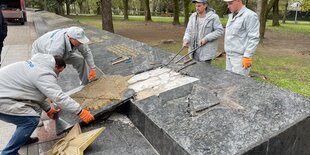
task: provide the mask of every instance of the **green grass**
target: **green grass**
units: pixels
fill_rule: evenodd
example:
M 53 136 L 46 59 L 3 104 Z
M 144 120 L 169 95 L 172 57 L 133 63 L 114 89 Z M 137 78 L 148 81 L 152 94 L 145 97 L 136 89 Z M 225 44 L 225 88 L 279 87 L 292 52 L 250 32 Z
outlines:
M 269 29 L 273 31 L 280 32 L 290 32 L 301 33 L 310 34 L 310 22 L 299 22 L 296 24 L 295 25 L 294 21 L 286 21 L 286 23 L 281 23 L 280 21 L 280 26 L 274 26 L 273 28 L 272 23 L 272 21 L 270 20 L 268 20 L 266 24 L 267 29 Z
M 269 55 L 263 54 L 257 51 L 253 59 L 253 66 L 251 70 L 251 75 L 255 75 L 254 79 L 272 84 L 289 90 L 310 97 L 310 62 L 307 58 L 299 57 L 293 57 L 281 56 L 273 57 Z M 219 58 L 211 63 L 221 69 L 225 68 L 225 58 Z
M 306 96 L 310 96 L 310 61 L 305 58 L 301 57 L 275 56 L 266 55 L 257 51 L 254 56 L 253 65 L 251 73 L 257 75 L 254 79 L 272 84 Z M 288 21 L 284 24 L 280 23 L 282 25 L 278 27 L 271 27 L 272 21 L 268 20 L 267 23 L 267 29 L 278 32 L 290 32 L 300 34 L 310 34 L 310 22 L 299 22 L 296 25 L 293 21 Z M 123 22 L 123 16 L 113 16 L 113 22 L 115 30 L 121 29 L 125 28 L 129 26 L 130 22 L 144 22 L 144 16 L 129 16 L 129 22 Z M 98 28 L 101 28 L 101 16 L 70 16 L 73 20 L 78 21 L 82 23 L 92 25 Z M 151 41 L 147 43 L 149 44 L 161 48 L 167 51 L 174 52 L 178 51 L 181 43 L 169 44 L 162 44 L 158 45 L 155 41 Z M 166 23 L 172 23 L 173 19 L 172 17 L 152 17 L 153 22 Z M 212 62 L 213 65 L 223 69 L 225 68 L 225 58 L 218 58 Z M 226 25 L 227 17 L 225 17 L 220 19 L 223 25 Z M 182 54 L 186 54 L 186 50 L 183 50 Z M 179 21 L 183 22 L 184 18 Z

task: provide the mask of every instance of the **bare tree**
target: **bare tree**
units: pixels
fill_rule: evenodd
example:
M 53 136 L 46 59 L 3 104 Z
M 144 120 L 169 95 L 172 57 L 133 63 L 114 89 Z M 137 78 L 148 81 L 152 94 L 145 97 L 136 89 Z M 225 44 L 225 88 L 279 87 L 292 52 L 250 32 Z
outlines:
M 268 0 L 257 0 L 257 12 L 256 12 L 258 15 L 260 22 L 260 35 L 261 41 L 264 37 L 264 36 L 266 25 L 267 17 L 266 19 L 267 15 L 266 16 L 267 8 L 267 4 Z
M 128 7 L 129 9 L 128 2 L 130 0 L 123 0 L 124 8 L 124 20 L 128 20 Z
M 63 4 L 64 0 L 56 0 L 57 4 L 56 2 L 55 13 L 58 14 L 63 15 L 64 13 Z
M 174 16 L 173 21 L 173 25 L 180 25 L 179 18 L 179 9 L 180 11 L 179 6 L 179 0 L 173 0 L 174 4 L 174 13 L 173 18 Z
M 183 0 L 184 8 L 184 25 L 187 26 L 187 24 L 189 21 L 189 15 L 190 17 L 189 13 L 190 13 L 189 9 L 191 1 L 192 0 Z
M 260 38 L 263 39 L 264 37 L 264 36 L 266 25 L 267 18 L 268 14 L 273 7 L 275 11 L 278 8 L 274 8 L 275 4 L 278 6 L 278 4 L 279 0 L 257 0 L 257 13 L 259 17 L 260 23 Z
M 285 6 L 284 10 L 283 15 L 282 23 L 285 23 L 286 22 L 286 18 L 288 5 L 288 0 L 285 1 Z
M 102 16 L 102 29 L 110 32 L 114 33 L 113 23 L 112 18 L 112 7 L 111 0 L 101 0 Z
M 272 26 L 280 26 L 279 19 L 279 0 L 275 0 L 274 4 L 273 5 L 273 16 L 272 19 L 273 17 Z
M 101 0 L 97 1 L 99 0 L 96 1 L 97 7 L 97 15 L 101 15 L 102 13 L 101 4 Z
M 145 6 L 144 10 L 145 14 L 145 21 L 152 21 L 151 17 L 150 6 L 149 0 L 145 0 L 144 3 L 145 1 L 145 5 L 143 6 Z
M 65 0 L 66 9 L 67 15 L 70 15 L 71 12 L 70 7 L 71 4 L 74 3 L 75 0 Z

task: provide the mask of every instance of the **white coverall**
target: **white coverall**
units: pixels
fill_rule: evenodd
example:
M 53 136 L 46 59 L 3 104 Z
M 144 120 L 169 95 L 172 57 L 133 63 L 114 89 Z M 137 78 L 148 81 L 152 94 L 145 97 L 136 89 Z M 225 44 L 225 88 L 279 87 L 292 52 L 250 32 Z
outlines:
M 259 42 L 259 28 L 260 24 L 256 13 L 243 6 L 243 7 L 234 18 L 233 13 L 229 14 L 228 22 L 227 22 L 225 34 L 224 48 L 227 55 L 226 60 L 226 70 L 234 72 L 243 75 L 247 76 L 250 72 L 250 68 L 244 69 L 242 63 L 242 58 L 245 57 L 252 58 L 253 55 Z
M 62 92 L 61 87 L 57 83 L 57 76 L 54 70 L 55 66 L 55 60 L 52 55 L 44 54 L 35 54 L 31 59 L 26 61 L 22 61 L 8 65 L 0 69 L 0 113 L 17 116 L 35 116 L 40 117 L 42 110 L 46 111 L 50 109 L 50 106 L 46 99 L 48 97 L 59 107 L 64 110 L 77 114 L 81 111 L 80 104 L 75 101 L 66 94 Z
M 37 53 L 42 53 L 54 55 L 59 55 L 63 57 L 67 65 L 68 64 L 72 64 L 79 74 L 79 78 L 81 81 L 81 85 L 85 85 L 89 82 L 88 79 L 89 67 L 91 68 L 95 68 L 95 66 L 92 53 L 90 49 L 87 44 L 81 44 L 77 47 L 72 46 L 66 33 L 67 33 L 68 28 L 63 28 L 65 29 L 57 29 L 53 31 L 48 32 L 36 40 L 34 42 L 32 46 L 32 55 L 36 54 Z M 77 49 L 82 55 L 82 56 L 75 52 Z

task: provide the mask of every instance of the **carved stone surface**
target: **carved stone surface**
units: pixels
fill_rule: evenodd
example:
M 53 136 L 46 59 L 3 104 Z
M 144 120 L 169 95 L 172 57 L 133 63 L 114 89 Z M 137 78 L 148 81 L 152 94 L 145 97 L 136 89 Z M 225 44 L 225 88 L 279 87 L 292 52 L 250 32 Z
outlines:
M 68 94 L 74 99 L 81 104 L 81 107 L 90 111 L 95 117 L 104 113 L 114 110 L 118 106 L 124 103 L 130 99 L 134 94 L 133 90 L 128 89 L 128 79 L 132 76 L 126 76 L 128 77 L 113 75 L 115 76 L 103 76 L 97 80 L 92 82 L 84 87 L 83 87 L 76 92 L 69 92 L 75 94 Z M 70 128 L 75 124 L 81 121 L 77 115 L 64 111 L 60 111 L 56 117 L 56 127 L 58 135 L 64 132 Z

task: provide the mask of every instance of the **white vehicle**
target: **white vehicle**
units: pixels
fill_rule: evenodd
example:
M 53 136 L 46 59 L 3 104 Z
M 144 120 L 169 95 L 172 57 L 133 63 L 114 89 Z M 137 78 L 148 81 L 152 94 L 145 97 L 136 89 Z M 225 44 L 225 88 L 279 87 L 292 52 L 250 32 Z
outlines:
M 0 3 L 0 7 L 2 11 L 4 17 L 7 21 L 12 22 L 20 22 L 23 26 L 25 21 L 26 23 L 27 19 L 25 5 L 25 1 L 23 0 L 1 0 Z

